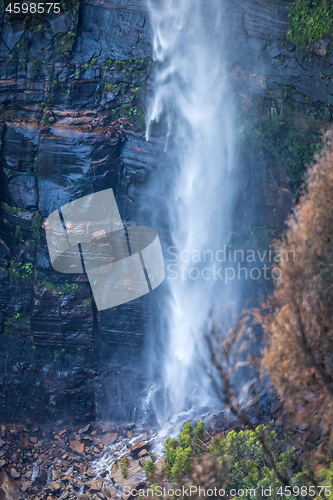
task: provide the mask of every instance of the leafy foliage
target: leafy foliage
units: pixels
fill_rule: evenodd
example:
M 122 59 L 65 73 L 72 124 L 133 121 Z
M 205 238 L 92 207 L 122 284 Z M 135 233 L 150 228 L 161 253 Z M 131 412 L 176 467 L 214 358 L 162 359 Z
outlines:
M 28 321 L 29 317 L 28 315 L 22 315 L 22 313 L 17 312 L 10 316 L 5 318 L 4 324 L 5 330 L 9 330 L 12 326 L 19 326 L 26 323 Z
M 260 433 L 264 435 L 267 443 L 272 451 L 278 468 L 283 472 L 285 476 L 290 475 L 292 466 L 295 456 L 293 448 L 287 449 L 285 439 L 278 439 L 276 432 L 269 429 L 269 427 L 260 425 L 254 430 L 247 430 L 238 432 L 232 431 L 228 433 L 225 439 L 215 438 L 208 453 L 218 461 L 223 464 L 223 472 L 228 481 L 228 489 L 256 489 L 267 488 L 272 485 L 273 478 L 273 474 L 259 438 Z M 282 486 L 277 479 L 276 487 Z
M 144 471 L 146 475 L 146 476 L 149 480 L 154 478 L 154 477 L 156 470 L 156 465 L 155 465 L 157 458 L 151 453 L 149 453 L 149 457 L 150 457 L 145 463 L 144 467 Z
M 266 498 L 262 493 L 262 489 L 271 488 L 276 492 L 281 486 L 262 446 L 262 438 L 264 438 L 274 457 L 276 467 L 282 475 L 291 479 L 291 484 L 297 484 L 300 480 L 299 468 L 295 460 L 296 456 L 293 445 L 289 444 L 290 436 L 277 435 L 276 431 L 271 429 L 267 426 L 260 425 L 253 429 L 238 431 L 232 430 L 224 436 L 217 436 L 210 441 L 208 445 L 203 442 L 205 432 L 203 422 L 198 422 L 194 430 L 191 423 L 186 422 L 177 440 L 168 438 L 165 443 L 165 457 L 164 462 L 165 468 L 158 474 L 155 465 L 155 459 L 146 461 L 145 470 L 148 479 L 155 484 L 160 484 L 164 481 L 172 481 L 178 486 L 197 487 L 197 493 L 192 489 L 190 498 L 201 498 L 198 488 L 224 489 L 227 493 L 232 489 L 236 490 L 238 495 L 233 498 Z M 199 448 L 195 448 L 196 439 L 200 444 Z M 276 496 L 273 492 L 272 497 Z
M 253 146 L 259 157 L 265 161 L 286 165 L 289 176 L 292 183 L 298 184 L 302 181 L 307 166 L 310 162 L 314 154 L 315 141 L 310 133 L 302 133 L 295 131 L 295 125 L 281 115 L 276 116 L 266 117 L 266 119 L 253 122 L 252 126 L 248 132 L 253 142 Z
M 55 47 L 57 55 L 59 59 L 63 59 L 69 57 L 71 53 L 76 39 L 77 31 L 77 15 L 74 9 L 71 11 L 67 11 L 64 15 L 69 17 L 70 15 L 72 18 L 72 22 L 69 31 L 63 34 L 57 34 L 55 38 Z
M 33 271 L 34 267 L 32 263 L 27 263 L 17 262 L 13 260 L 10 261 L 9 272 L 11 277 L 14 282 L 24 281 L 28 280 L 32 280 L 33 276 Z
M 186 422 L 181 432 L 178 437 L 178 440 L 169 438 L 165 441 L 164 450 L 165 462 L 167 477 L 171 480 L 177 480 L 181 475 L 190 473 L 191 469 L 191 460 L 194 455 L 200 451 L 204 432 L 204 422 L 200 421 L 194 429 L 191 422 Z
M 121 472 L 121 474 L 124 479 L 127 479 L 128 475 L 129 461 L 127 455 L 120 460 Z
M 112 120 L 116 120 L 122 118 L 128 119 L 131 123 L 139 127 L 143 126 L 145 122 L 145 114 L 141 107 L 135 105 L 131 103 L 127 103 L 117 107 L 111 111 Z
M 333 30 L 333 3 L 329 0 L 294 0 L 289 12 L 290 21 L 289 22 L 289 30 L 286 37 L 292 42 L 301 46 L 312 46 L 315 41 L 322 39 L 327 35 L 332 34 Z

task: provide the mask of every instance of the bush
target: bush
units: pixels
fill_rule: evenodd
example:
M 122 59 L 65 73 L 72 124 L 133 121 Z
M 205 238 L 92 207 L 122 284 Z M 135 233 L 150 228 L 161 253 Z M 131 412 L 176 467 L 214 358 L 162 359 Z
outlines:
M 288 223 L 288 229 L 282 242 L 276 243 L 276 248 L 283 257 L 278 265 L 282 279 L 269 299 L 263 312 L 258 318 L 266 334 L 268 343 L 264 353 L 263 366 L 270 375 L 272 383 L 278 394 L 283 399 L 286 408 L 302 422 L 325 425 L 332 429 L 333 403 L 333 325 L 332 321 L 333 305 L 333 145 L 331 140 L 322 156 L 310 169 L 307 175 L 307 191 L 301 196 L 300 201 Z
M 263 435 L 272 452 L 278 469 L 287 477 L 292 476 L 292 467 L 295 457 L 295 453 L 293 447 L 287 449 L 285 438 L 278 438 L 277 433 L 266 426 L 261 425 L 254 430 L 247 430 L 238 432 L 232 431 L 228 433 L 225 439 L 218 438 L 213 440 L 212 446 L 209 451 L 209 455 L 223 464 L 223 474 L 228 484 L 228 489 L 244 489 L 259 490 L 269 488 L 274 481 L 276 489 L 281 486 L 278 479 L 274 480 L 274 474 L 263 450 L 262 445 L 259 439 L 259 434 Z
M 146 475 L 146 476 L 149 480 L 153 480 L 154 476 L 156 472 L 156 465 L 155 465 L 157 458 L 151 453 L 149 453 L 149 457 L 150 457 L 146 462 L 144 466 L 144 471 Z
M 200 420 L 194 430 L 191 422 L 186 422 L 181 432 L 178 437 L 178 440 L 169 438 L 165 441 L 164 450 L 163 449 L 165 458 L 164 461 L 165 464 L 167 477 L 171 480 L 177 480 L 181 476 L 185 474 L 189 474 L 191 470 L 192 458 L 194 455 L 201 451 L 204 432 L 204 422 Z
M 264 438 L 274 458 L 276 467 L 283 476 L 291 478 L 296 485 L 295 448 L 289 443 L 290 437 L 278 436 L 275 431 L 266 426 L 259 426 L 252 430 L 236 431 L 232 430 L 224 437 L 214 437 L 208 445 L 203 446 L 204 428 L 204 422 L 198 422 L 195 429 L 187 421 L 177 440 L 168 438 L 165 443 L 165 467 L 160 475 L 156 474 L 155 461 L 147 461 L 145 467 L 147 478 L 155 484 L 160 484 L 164 481 L 172 481 L 178 486 L 195 487 L 209 489 L 223 489 L 228 493 L 231 489 L 244 490 L 244 494 L 233 498 L 265 498 L 261 490 L 271 487 L 277 492 L 281 485 L 270 465 L 262 446 L 260 438 Z M 198 438 L 200 442 L 200 449 L 195 451 L 195 442 Z M 199 494 L 193 493 L 190 498 L 201 498 Z M 212 498 L 221 498 L 217 495 Z M 273 492 L 272 497 L 276 497 Z
M 34 267 L 32 263 L 27 263 L 17 262 L 13 260 L 10 261 L 9 272 L 11 277 L 14 282 L 27 281 L 27 280 L 32 281 L 33 277 L 33 273 Z
M 129 461 L 127 455 L 120 460 L 121 470 L 121 474 L 124 479 L 127 479 L 128 475 Z
M 327 35 L 332 34 L 333 30 L 333 5 L 331 0 L 295 0 L 290 8 L 289 15 L 289 30 L 287 34 L 288 40 L 300 46 L 308 46 L 312 48 L 314 42 L 323 38 Z

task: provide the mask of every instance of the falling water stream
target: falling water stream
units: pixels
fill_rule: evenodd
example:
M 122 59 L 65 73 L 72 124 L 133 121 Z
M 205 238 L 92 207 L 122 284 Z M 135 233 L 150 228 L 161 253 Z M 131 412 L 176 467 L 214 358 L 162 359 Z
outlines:
M 223 10 L 222 0 L 148 0 L 153 36 L 154 59 L 157 63 L 154 90 L 148 105 L 147 140 L 150 136 L 152 123 L 162 120 L 167 124 L 166 149 L 172 148 L 175 154 L 176 164 L 167 178 L 171 188 L 165 207 L 169 228 L 169 248 L 166 252 L 168 299 L 164 309 L 166 328 L 165 357 L 162 365 L 163 405 L 159 397 L 159 418 L 165 421 L 182 412 L 207 405 L 210 397 L 203 363 L 204 353 L 203 329 L 212 309 L 221 307 L 235 298 L 234 283 L 224 284 L 217 272 L 220 266 L 215 257 L 217 252 L 229 243 L 232 230 L 232 222 L 238 183 L 237 178 L 234 139 L 234 112 L 232 94 L 224 56 L 227 49 L 224 37 Z

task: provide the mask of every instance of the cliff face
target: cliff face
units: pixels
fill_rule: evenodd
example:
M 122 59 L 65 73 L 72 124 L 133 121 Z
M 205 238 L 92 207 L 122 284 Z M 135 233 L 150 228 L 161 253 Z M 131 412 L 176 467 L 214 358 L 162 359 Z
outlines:
M 141 358 L 146 323 L 154 320 L 154 304 L 159 292 L 126 305 L 98 313 L 93 305 L 89 285 L 83 275 L 61 275 L 51 269 L 42 222 L 52 211 L 74 199 L 107 188 L 114 190 L 122 218 L 129 224 L 148 222 L 152 201 L 146 198 L 146 187 L 157 166 L 167 169 L 171 161 L 163 152 L 163 140 L 154 136 L 147 144 L 142 135 L 145 95 L 151 84 L 151 36 L 145 0 L 109 0 L 103 1 L 83 1 L 71 6 L 67 13 L 42 22 L 42 28 L 24 26 L 22 22 L 10 19 L 2 11 L 0 95 L 2 106 L 0 176 L 1 225 L 0 230 L 0 329 L 1 337 L 0 400 L 1 416 L 8 419 L 21 418 L 25 413 L 37 418 L 56 418 L 66 416 L 81 420 L 89 419 L 109 407 L 114 418 L 137 412 L 134 402 L 126 403 L 127 379 L 131 380 L 133 393 L 138 394 L 145 382 L 145 364 Z M 283 40 L 287 30 L 287 11 L 283 3 L 274 8 L 259 0 L 226 1 L 225 24 L 230 45 L 227 57 L 241 109 L 247 113 L 258 113 L 258 100 L 280 100 L 285 86 L 294 89 L 291 98 L 285 105 L 292 117 L 295 129 L 319 134 L 325 113 L 332 101 L 333 54 L 322 60 L 327 41 L 318 43 L 313 54 L 306 61 L 296 48 Z M 263 175 L 268 165 L 252 158 L 244 170 L 243 196 L 247 204 L 247 220 L 274 230 L 281 230 L 291 206 L 294 186 L 282 165 L 269 165 L 269 175 Z

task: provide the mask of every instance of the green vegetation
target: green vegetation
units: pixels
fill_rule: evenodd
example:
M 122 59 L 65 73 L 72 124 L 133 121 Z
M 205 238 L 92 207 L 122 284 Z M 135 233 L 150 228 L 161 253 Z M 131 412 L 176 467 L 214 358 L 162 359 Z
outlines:
M 251 138 L 254 149 L 260 158 L 266 162 L 281 165 L 285 165 L 291 182 L 295 185 L 299 185 L 303 180 L 304 175 L 307 166 L 311 161 L 315 152 L 316 141 L 310 132 L 302 132 L 295 130 L 295 125 L 292 120 L 281 115 L 268 116 L 263 119 L 253 120 L 246 132 L 247 138 Z
M 112 60 L 108 58 L 104 63 L 103 69 L 105 72 L 109 72 L 112 65 Z
M 281 237 L 283 232 L 279 232 L 278 230 L 271 228 L 266 225 L 260 226 L 256 226 L 249 224 L 247 228 L 248 233 L 254 237 L 255 243 L 258 247 L 265 248 L 270 244 L 271 244 L 274 239 Z
M 72 22 L 69 31 L 63 34 L 57 34 L 55 38 L 55 42 L 54 43 L 58 59 L 62 60 L 68 58 L 72 51 L 76 37 L 77 31 L 76 14 L 76 10 L 71 10 L 73 11 L 66 12 L 65 16 L 72 16 Z
M 113 99 L 112 101 L 106 103 L 105 109 L 110 111 L 110 117 L 112 121 L 122 118 L 126 119 L 132 123 L 135 127 L 142 128 L 145 126 L 145 113 L 143 103 L 144 99 L 143 98 L 145 91 L 145 85 L 137 86 L 127 83 L 120 82 L 117 84 L 106 82 L 104 85 L 104 91 L 112 93 L 115 96 L 121 99 L 124 95 L 127 101 L 129 97 L 131 101 L 124 104 L 118 105 L 117 100 Z
M 20 226 L 17 225 L 15 229 L 15 237 L 21 244 L 24 240 L 23 239 L 23 237 Z
M 40 76 L 41 65 L 41 61 L 34 59 L 30 59 L 30 78 L 33 82 L 34 81 Z
M 145 113 L 140 107 L 135 105 L 132 103 L 127 103 L 129 104 L 124 104 L 115 108 L 111 110 L 111 120 L 117 120 L 123 118 L 127 119 L 134 125 L 140 127 L 144 126 L 145 120 Z
M 48 114 L 44 113 L 43 115 L 42 122 L 43 127 L 47 127 L 51 125 L 49 121 L 49 117 Z
M 153 67 L 153 63 L 149 57 L 145 59 L 134 60 L 127 60 L 123 61 L 115 60 L 114 66 L 117 71 L 121 71 L 124 77 L 130 79 L 134 78 L 137 80 L 141 80 L 145 75 L 149 75 L 151 72 Z
M 75 283 L 65 283 L 57 286 L 57 290 L 61 293 L 68 293 L 73 294 L 81 288 L 82 288 L 83 285 Z
M 212 439 L 202 436 L 205 442 L 200 438 L 200 447 L 195 449 L 194 442 L 195 433 L 191 423 L 187 422 L 179 435 L 178 440 L 167 438 L 164 453 L 165 457 L 163 469 L 158 473 L 155 462 L 156 458 L 151 454 L 145 465 L 145 471 L 147 478 L 152 484 L 152 491 L 158 485 L 172 481 L 174 487 L 188 487 L 224 489 L 226 493 L 234 489 L 237 493 L 233 496 L 236 500 L 248 498 L 261 500 L 266 499 L 270 500 L 287 496 L 292 500 L 302 497 L 308 497 L 306 492 L 317 492 L 316 498 L 326 498 L 329 490 L 325 491 L 325 487 L 332 489 L 333 465 L 328 458 L 321 456 L 314 476 L 305 446 L 303 458 L 298 458 L 300 442 L 297 433 L 278 433 L 267 426 L 259 425 L 251 430 L 229 431 L 225 437 L 218 436 Z M 204 432 L 204 426 L 200 421 L 195 428 Z M 263 445 L 263 440 L 272 457 L 270 461 Z M 279 477 L 284 478 L 287 484 L 282 484 Z M 201 498 L 198 494 L 194 494 L 191 498 Z M 322 486 L 319 494 L 318 483 Z M 187 496 L 180 495 L 180 499 Z
M 124 479 L 127 479 L 128 475 L 129 461 L 127 455 L 120 460 L 121 472 L 121 474 Z
M 32 224 L 32 230 L 33 240 L 35 241 L 39 241 L 40 239 L 40 234 L 41 226 L 43 219 L 43 218 L 39 211 L 37 209 L 34 214 L 34 216 Z
M 289 12 L 289 30 L 287 34 L 288 40 L 300 46 L 312 48 L 314 42 L 323 38 L 333 33 L 333 4 L 331 0 L 294 0 Z
M 239 126 L 242 131 L 239 135 L 239 148 L 246 155 L 250 149 L 262 160 L 267 163 L 272 171 L 283 167 L 287 172 L 291 186 L 295 191 L 301 187 L 306 169 L 315 154 L 320 152 L 322 144 L 317 131 L 320 122 L 332 123 L 332 106 L 326 106 L 320 103 L 313 103 L 308 99 L 304 102 L 298 102 L 295 97 L 296 92 L 292 87 L 267 84 L 268 92 L 276 95 L 274 99 L 264 97 L 254 101 L 250 110 L 242 113 L 239 119 Z
M 66 350 L 67 349 L 63 348 L 60 350 L 54 350 L 54 362 L 56 362 L 57 361 L 59 357 L 63 356 L 66 352 Z
M 191 471 L 192 457 L 201 451 L 204 429 L 204 422 L 200 421 L 194 429 L 190 422 L 185 423 L 183 429 L 179 435 L 177 440 L 168 438 L 165 442 L 164 449 L 166 474 L 168 478 L 173 481 L 177 480 L 182 475 L 187 474 Z
M 18 53 L 19 60 L 24 63 L 28 56 L 28 51 L 29 47 L 28 40 L 28 31 L 25 31 L 20 38 L 19 42 L 17 43 L 15 48 Z
M 331 0 L 294 0 L 291 4 L 286 7 L 289 9 L 289 28 L 287 34 L 287 40 L 297 45 L 312 51 L 314 42 L 322 39 L 327 35 L 333 35 L 333 4 Z M 278 5 L 283 0 L 264 0 L 268 5 L 273 6 Z
M 105 83 L 104 88 L 104 90 L 110 92 L 114 93 L 116 91 L 117 87 L 117 85 L 114 85 L 110 83 Z
M 146 475 L 146 476 L 149 480 L 153 480 L 156 470 L 156 462 L 157 458 L 151 453 L 149 453 L 149 457 L 151 458 L 147 459 L 147 460 L 144 465 L 144 471 Z
M 64 283 L 60 284 L 51 282 L 47 277 L 43 281 L 38 284 L 38 286 L 43 286 L 47 288 L 50 292 L 56 291 L 59 294 L 73 294 L 81 288 L 84 286 L 82 284 L 74 283 Z
M 12 215 L 16 215 L 18 212 L 22 210 L 20 207 L 15 207 L 11 206 L 4 202 L 2 202 L 1 205 L 2 209 L 8 214 Z
M 89 299 L 84 299 L 82 303 L 83 307 L 87 308 L 88 307 L 91 305 L 91 300 Z
M 11 277 L 12 280 L 17 283 L 17 282 L 24 281 L 32 281 L 33 277 L 33 275 L 34 267 L 32 263 L 24 263 L 11 260 L 10 262 L 9 269 L 9 273 Z
M 18 312 L 9 317 L 6 317 L 4 323 L 5 330 L 7 330 L 14 326 L 19 326 L 24 324 L 28 321 L 29 317 L 29 315 L 24 315 Z
M 262 445 L 259 439 L 259 435 L 263 435 L 273 454 L 277 468 L 286 476 L 291 475 L 291 470 L 296 456 L 293 447 L 289 449 L 284 438 L 279 439 L 276 432 L 269 429 L 269 427 L 260 425 L 254 430 L 247 430 L 238 432 L 232 431 L 228 433 L 225 439 L 215 438 L 209 450 L 209 454 L 218 461 L 223 462 L 224 473 L 228 481 L 228 489 L 234 488 L 238 490 L 247 488 L 258 490 L 262 488 L 269 488 L 274 482 L 274 475 L 263 449 Z M 277 490 L 282 484 L 277 480 L 274 486 Z

